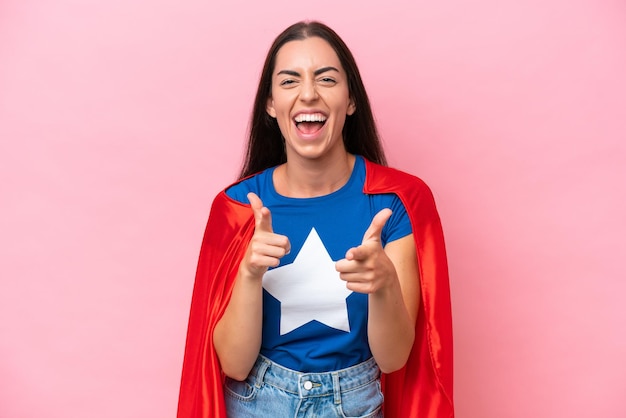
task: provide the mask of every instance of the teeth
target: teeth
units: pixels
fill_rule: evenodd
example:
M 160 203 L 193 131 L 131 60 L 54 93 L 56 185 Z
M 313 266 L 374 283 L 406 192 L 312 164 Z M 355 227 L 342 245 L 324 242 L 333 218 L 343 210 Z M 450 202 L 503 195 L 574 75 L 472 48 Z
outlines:
M 315 114 L 301 114 L 297 115 L 294 119 L 296 123 L 305 122 L 325 122 L 326 118 L 324 115 L 317 113 Z

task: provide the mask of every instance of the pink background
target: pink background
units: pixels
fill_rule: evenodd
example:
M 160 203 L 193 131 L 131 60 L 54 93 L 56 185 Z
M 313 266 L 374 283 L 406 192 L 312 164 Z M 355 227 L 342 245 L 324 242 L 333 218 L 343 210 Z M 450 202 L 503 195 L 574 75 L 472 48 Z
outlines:
M 234 179 L 239 165 L 253 95 L 264 55 L 275 34 L 298 19 L 317 18 L 333 26 L 352 48 L 364 76 L 392 165 L 420 176 L 434 188 L 448 243 L 454 316 L 457 416 L 462 418 L 589 417 L 618 418 L 626 416 L 625 220 L 626 206 L 626 4 L 621 0 L 546 0 L 406 1 L 228 2 L 156 0 L 2 0 L 0 12 L 0 417 L 17 418 L 168 418 L 175 414 L 188 311 L 199 245 L 213 195 Z

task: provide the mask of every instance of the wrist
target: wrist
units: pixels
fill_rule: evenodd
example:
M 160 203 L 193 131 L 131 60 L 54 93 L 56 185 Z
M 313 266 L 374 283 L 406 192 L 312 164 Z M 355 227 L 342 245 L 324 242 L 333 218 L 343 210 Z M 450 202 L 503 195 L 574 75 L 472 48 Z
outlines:
M 249 282 L 254 282 L 254 283 L 262 281 L 263 276 L 268 269 L 257 269 L 244 266 L 243 262 L 239 266 L 238 274 L 239 278 Z

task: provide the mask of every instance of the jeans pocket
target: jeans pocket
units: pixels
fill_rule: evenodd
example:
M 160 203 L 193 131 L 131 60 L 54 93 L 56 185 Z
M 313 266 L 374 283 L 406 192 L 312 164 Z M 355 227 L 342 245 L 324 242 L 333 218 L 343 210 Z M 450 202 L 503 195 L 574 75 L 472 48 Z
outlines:
M 382 417 L 382 412 L 383 396 L 379 380 L 374 380 L 365 385 L 341 393 L 341 403 L 340 407 L 343 418 L 373 418 Z
M 244 401 L 248 401 L 253 400 L 256 394 L 256 387 L 252 385 L 247 381 L 240 381 L 236 380 L 226 377 L 224 384 L 225 394 L 230 396 L 238 400 Z

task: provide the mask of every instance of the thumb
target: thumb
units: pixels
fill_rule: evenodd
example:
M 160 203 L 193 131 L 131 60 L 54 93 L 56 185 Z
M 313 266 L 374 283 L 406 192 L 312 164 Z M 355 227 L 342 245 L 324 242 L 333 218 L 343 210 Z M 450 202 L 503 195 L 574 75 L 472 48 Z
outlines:
M 255 193 L 251 192 L 246 195 L 247 196 L 252 208 L 255 219 L 255 229 L 262 231 L 269 232 L 273 232 L 272 224 L 271 219 L 271 213 L 268 208 L 263 206 L 263 202 Z
M 392 214 L 392 210 L 385 208 L 378 212 L 374 217 L 369 227 L 364 234 L 362 243 L 365 243 L 367 241 L 374 240 L 380 242 L 381 238 L 382 231 L 385 224 Z

